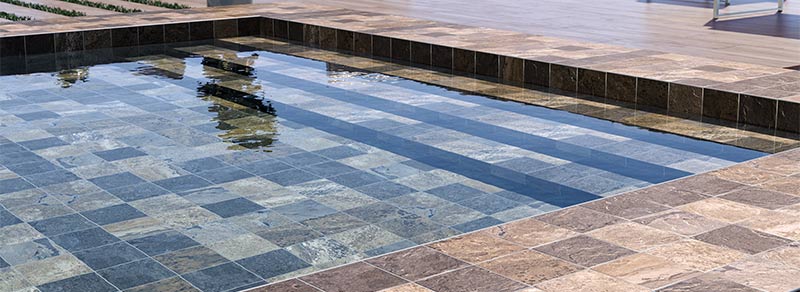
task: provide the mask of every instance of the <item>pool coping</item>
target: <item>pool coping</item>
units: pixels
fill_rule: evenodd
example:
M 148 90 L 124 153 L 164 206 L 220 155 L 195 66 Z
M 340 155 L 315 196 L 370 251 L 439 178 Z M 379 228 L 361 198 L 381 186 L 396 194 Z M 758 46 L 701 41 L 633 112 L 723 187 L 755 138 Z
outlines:
M 574 94 L 584 94 L 633 104 L 636 108 L 736 127 L 757 126 L 773 132 L 795 134 L 800 133 L 800 71 L 739 63 L 714 61 L 709 59 L 523 34 L 519 33 L 322 6 L 291 3 L 276 3 L 193 9 L 114 16 L 80 18 L 78 23 L 71 19 L 59 19 L 0 25 L 0 69 L 12 60 L 40 54 L 114 48 L 255 35 L 279 38 L 309 46 L 390 60 L 398 63 L 439 68 L 461 74 L 494 78 L 500 82 L 521 86 L 543 86 Z M 33 44 L 53 42 L 53 47 L 41 47 Z

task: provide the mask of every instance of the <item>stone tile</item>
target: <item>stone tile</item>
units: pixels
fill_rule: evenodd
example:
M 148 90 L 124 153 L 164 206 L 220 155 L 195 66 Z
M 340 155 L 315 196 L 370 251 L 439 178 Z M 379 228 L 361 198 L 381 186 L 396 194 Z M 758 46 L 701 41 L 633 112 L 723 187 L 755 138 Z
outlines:
M 623 221 L 622 219 L 609 215 L 590 210 L 582 207 L 573 207 L 534 217 L 540 221 L 578 232 L 585 232 Z
M 38 286 L 39 291 L 45 292 L 66 291 L 95 291 L 99 292 L 112 291 L 117 291 L 117 289 L 95 273 L 89 273 L 53 282 Z
M 587 267 L 592 266 L 613 260 L 628 255 L 635 254 L 635 252 L 615 245 L 597 240 L 587 236 L 582 235 L 535 248 L 535 250 Z
M 556 278 L 581 270 L 582 268 L 559 259 L 534 251 L 523 251 L 523 252 L 499 258 L 486 262 L 480 264 L 479 266 L 498 274 L 530 285 L 534 285 L 544 281 Z
M 507 240 L 514 243 L 528 247 L 532 247 L 578 235 L 578 233 L 530 218 L 517 221 L 497 226 L 482 232 Z
M 800 166 L 798 166 L 796 161 L 789 159 L 778 157 L 767 157 L 748 162 L 745 164 L 759 170 L 767 171 L 787 176 L 800 173 Z
M 655 247 L 645 252 L 694 269 L 700 271 L 707 271 L 729 264 L 746 256 L 746 254 L 735 250 L 690 239 L 680 241 Z
M 406 238 L 410 238 L 441 229 L 442 226 L 426 218 L 424 218 L 411 214 L 412 216 L 406 216 L 388 220 L 378 223 L 378 227 L 382 228 L 399 236 Z
M 272 227 L 256 232 L 257 235 L 279 246 L 284 247 L 324 236 L 319 232 L 298 223 L 293 223 L 280 226 Z
M 377 199 L 383 200 L 400 196 L 416 192 L 416 190 L 406 186 L 389 181 L 384 181 L 357 188 L 358 191 Z
M 290 219 L 297 221 L 301 221 L 324 216 L 336 213 L 335 209 L 331 208 L 312 200 L 307 200 L 276 207 L 271 209 L 285 216 Z
M 440 251 L 450 256 L 472 263 L 476 263 L 509 254 L 523 249 L 523 247 L 513 244 L 504 240 L 479 233 L 473 233 L 467 235 L 431 244 L 430 247 Z
M 74 253 L 74 255 L 94 270 L 99 270 L 113 266 L 141 259 L 148 256 L 124 242 L 117 242 L 111 244 L 89 249 Z
M 604 199 L 582 205 L 582 207 L 624 218 L 631 219 L 641 217 L 670 209 L 666 207 L 636 196 L 622 195 Z
M 142 251 L 151 256 L 155 256 L 161 254 L 189 247 L 199 245 L 199 243 L 184 235 L 174 231 L 165 232 L 148 236 L 134 239 L 127 241 L 132 245 Z
M 105 225 L 138 218 L 146 216 L 145 214 L 127 204 L 121 204 L 112 206 L 88 211 L 81 213 L 85 217 L 99 225 Z
M 800 197 L 793 196 L 781 193 L 769 191 L 757 188 L 744 188 L 721 196 L 721 198 L 741 203 L 768 209 L 775 209 L 800 203 Z
M 637 254 L 631 256 L 619 259 L 593 268 L 595 270 L 635 284 L 651 288 L 657 288 L 698 275 L 699 273 L 687 267 L 647 254 Z
M 623 222 L 592 231 L 587 234 L 595 238 L 631 249 L 640 251 L 669 243 L 682 239 L 682 237 L 677 234 L 649 227 L 633 222 Z
M 742 285 L 715 275 L 710 275 L 706 274 L 680 282 L 658 290 L 660 292 L 692 292 L 715 291 L 746 292 L 755 292 L 759 290 Z
M 370 264 L 408 280 L 414 281 L 466 266 L 467 264 L 461 261 L 438 252 L 427 247 L 419 247 L 399 252 L 390 254 L 366 261 Z
M 238 198 L 215 203 L 204 205 L 202 207 L 224 218 L 240 215 L 264 209 L 264 207 L 244 198 Z
M 51 237 L 52 240 L 62 247 L 71 252 L 74 252 L 91 248 L 119 241 L 118 238 L 98 227 L 59 235 Z
M 0 207 L 0 227 L 3 227 L 20 223 L 22 223 L 22 221 L 4 208 Z
M 688 236 L 694 235 L 708 231 L 725 226 L 725 223 L 714 220 L 698 215 L 678 210 L 671 210 L 634 220 L 638 223 L 646 225 L 655 228 Z
M 130 262 L 98 271 L 101 276 L 120 289 L 126 289 L 153 282 L 173 276 L 175 274 L 162 266 L 157 262 L 151 259 L 145 259 L 137 261 Z
M 343 291 L 364 292 L 381 290 L 387 288 L 401 284 L 406 281 L 367 264 L 360 262 L 345 266 L 301 277 L 300 280 L 326 291 Z
M 638 292 L 650 291 L 650 289 L 629 283 L 625 281 L 618 279 L 590 270 L 584 270 L 537 285 L 536 287 L 544 291 L 594 291 L 601 292 L 624 291 L 640 291 Z
M 380 291 L 382 292 L 431 292 L 432 290 L 426 288 L 413 283 L 409 283 L 407 284 L 401 285 L 390 288 L 383 290 Z
M 339 242 L 350 249 L 356 252 L 369 252 L 388 245 L 397 244 L 405 241 L 403 238 L 385 230 L 373 225 L 365 226 L 353 229 L 329 236 L 333 240 Z
M 800 286 L 800 270 L 794 266 L 790 266 L 762 258 L 752 257 L 747 259 L 740 261 L 715 271 L 715 273 L 728 280 L 765 291 L 790 291 Z
M 469 267 L 440 275 L 418 282 L 421 285 L 435 291 L 448 292 L 463 291 L 490 292 L 515 291 L 527 287 L 519 283 L 476 267 Z
M 789 177 L 773 180 L 763 184 L 759 185 L 759 187 L 772 191 L 780 192 L 796 196 L 800 196 L 800 188 L 796 188 L 796 183 L 798 178 L 795 176 L 791 176 L 793 177 Z
M 3 260 L 4 266 L 11 265 L 16 265 L 23 264 L 27 262 L 42 260 L 48 258 L 58 256 L 65 252 L 53 242 L 46 238 L 41 238 L 32 241 L 28 241 L 15 244 L 0 246 L 0 256 Z
M 752 254 L 758 253 L 770 249 L 789 243 L 790 241 L 786 239 L 735 225 L 730 225 L 725 227 L 714 230 L 695 236 L 694 238 L 705 242 L 733 249 Z
M 357 253 L 341 243 L 329 238 L 323 237 L 292 245 L 285 248 L 289 252 L 304 261 L 316 267 L 328 267 L 357 259 L 361 257 Z
M 743 226 L 782 237 L 794 240 L 800 240 L 800 215 L 793 214 L 784 210 L 777 211 L 768 211 L 740 223 Z
M 93 154 L 107 161 L 115 161 L 130 158 L 144 156 L 147 154 L 143 152 L 131 147 L 125 147 L 121 148 L 96 152 L 93 152 Z
M 711 174 L 721 179 L 740 183 L 753 185 L 765 183 L 772 180 L 782 178 L 783 176 L 779 174 L 766 171 L 758 170 L 752 167 L 745 165 L 738 165 L 731 167 L 712 172 Z
M 767 211 L 763 209 L 727 200 L 716 198 L 710 198 L 680 206 L 678 209 L 688 212 L 700 215 L 705 217 L 730 223 L 737 222 L 749 218 L 757 216 Z
M 321 291 L 303 282 L 296 279 L 289 280 L 249 290 L 255 292 L 318 292 Z
M 301 223 L 323 234 L 328 235 L 337 233 L 367 225 L 367 223 L 344 213 L 337 213 L 302 221 Z
M 280 248 L 275 243 L 257 236 L 250 234 L 245 234 L 236 237 L 215 242 L 208 245 L 208 247 L 226 258 L 233 261 L 265 253 Z M 286 241 L 290 239 L 282 239 Z M 279 241 L 278 243 L 283 243 Z
M 89 179 L 89 181 L 102 188 L 107 190 L 141 183 L 144 183 L 145 181 L 138 177 L 128 172 L 124 172 L 118 174 L 110 175 Z
M 159 255 L 154 257 L 154 259 L 173 271 L 179 274 L 183 274 L 214 266 L 228 262 L 228 260 L 210 249 L 202 246 L 197 246 Z
M 183 192 L 190 190 L 195 189 L 206 187 L 211 185 L 211 183 L 197 176 L 193 175 L 186 175 L 155 181 L 154 183 L 159 186 L 163 188 L 172 192 L 178 193 Z
M 173 277 L 132 288 L 125 291 L 128 292 L 200 292 L 188 282 L 178 277 Z
M 184 278 L 195 286 L 204 291 L 226 291 L 241 287 L 249 287 L 255 284 L 264 283 L 259 277 L 242 268 L 234 263 L 228 263 L 216 266 L 190 273 L 183 275 Z
M 13 268 L 18 272 L 23 275 L 30 284 L 38 286 L 39 285 L 64 279 L 91 272 L 91 270 L 72 255 L 64 254 L 59 256 L 53 257 L 16 266 Z
M 259 255 L 242 259 L 237 261 L 236 262 L 248 270 L 254 272 L 259 276 L 266 279 L 292 272 L 305 268 L 310 267 L 310 265 L 294 255 L 282 249 L 279 249 Z

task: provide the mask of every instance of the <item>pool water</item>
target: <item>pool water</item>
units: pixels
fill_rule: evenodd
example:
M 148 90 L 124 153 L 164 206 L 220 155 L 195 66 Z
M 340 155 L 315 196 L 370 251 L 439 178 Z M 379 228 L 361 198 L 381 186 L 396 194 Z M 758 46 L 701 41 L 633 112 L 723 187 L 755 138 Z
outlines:
M 188 44 L 170 48 L 164 53 L 50 73 L 0 76 L 0 272 L 17 275 L 18 286 L 58 286 L 67 283 L 91 283 L 96 291 L 119 290 L 171 281 L 207 291 L 237 290 L 381 254 L 714 169 L 763 156 L 762 152 L 634 127 L 557 110 L 489 98 L 405 79 L 280 53 L 226 45 Z

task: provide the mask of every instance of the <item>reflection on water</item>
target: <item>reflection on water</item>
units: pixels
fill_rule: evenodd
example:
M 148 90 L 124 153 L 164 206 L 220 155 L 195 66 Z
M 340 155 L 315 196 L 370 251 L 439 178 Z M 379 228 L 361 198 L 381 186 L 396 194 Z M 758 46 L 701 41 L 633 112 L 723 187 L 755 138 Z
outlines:
M 89 75 L 89 67 L 80 67 L 82 68 L 68 69 L 62 70 L 58 72 L 53 74 L 62 88 L 68 88 L 72 86 L 78 82 L 86 82 Z
M 276 122 L 276 111 L 270 102 L 254 95 L 243 94 L 229 88 L 220 86 L 215 83 L 208 82 L 198 87 L 198 95 L 215 103 L 208 110 L 218 114 L 214 120 L 218 122 L 217 129 L 224 131 L 219 137 L 225 141 L 249 149 L 267 151 L 276 139 L 277 133 Z

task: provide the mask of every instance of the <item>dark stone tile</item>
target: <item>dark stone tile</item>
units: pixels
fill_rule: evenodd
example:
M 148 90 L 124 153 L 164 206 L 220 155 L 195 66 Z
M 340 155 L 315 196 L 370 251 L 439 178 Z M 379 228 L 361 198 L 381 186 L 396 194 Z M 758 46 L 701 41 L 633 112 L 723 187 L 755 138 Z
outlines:
M 586 236 L 579 236 L 563 240 L 535 248 L 535 250 L 560 258 L 573 263 L 588 267 L 611 261 L 624 256 L 635 254 L 635 252 L 621 247 Z
M 27 55 L 50 54 L 55 52 L 55 47 L 54 34 L 41 34 L 39 35 L 33 35 L 25 36 L 25 47 Z
M 21 58 L 25 56 L 25 38 L 21 36 L 19 37 L 8 37 L 0 38 L 0 57 L 7 58 L 15 58 L 13 57 Z
M 530 60 L 524 60 L 524 82 L 530 84 L 541 86 L 550 87 L 550 64 L 548 63 Z
M 259 277 L 233 263 L 224 264 L 183 275 L 185 279 L 203 291 L 228 291 L 240 287 L 250 286 L 262 282 Z
M 702 114 L 702 110 L 703 88 L 673 83 L 669 87 L 669 101 L 668 108 L 671 115 L 682 117 L 700 117 Z
M 721 277 L 707 274 L 701 276 L 679 282 L 664 288 L 657 290 L 659 292 L 698 292 L 715 291 L 738 292 L 756 292 L 761 290 L 754 289 L 723 278 Z
M 37 289 L 42 292 L 58 292 L 81 291 L 103 292 L 108 291 L 108 292 L 117 291 L 116 288 L 108 283 L 95 273 L 88 273 L 56 281 L 37 286 Z
M 55 34 L 55 48 L 56 52 L 73 52 L 82 51 L 84 48 L 84 36 L 82 32 L 70 32 L 66 33 L 61 33 Z
M 324 216 L 335 213 L 335 209 L 329 207 L 312 200 L 306 200 L 273 208 L 271 209 L 289 218 L 299 222 L 305 220 Z
M 23 222 L 4 208 L 0 206 L 0 228 L 7 226 L 16 224 L 21 223 Z
M 606 73 L 599 71 L 582 69 L 578 69 L 578 80 L 577 85 L 578 93 L 587 94 L 600 97 L 605 97 L 606 91 Z
M 278 160 L 269 159 L 242 165 L 238 167 L 248 172 L 253 173 L 257 175 L 263 175 L 277 172 L 287 170 L 292 168 L 292 166 Z
M 652 202 L 641 197 L 626 195 L 620 195 L 614 197 L 606 198 L 582 205 L 582 207 L 624 218 L 631 219 L 660 212 L 670 208 Z
M 124 47 L 138 46 L 138 29 L 135 27 L 129 27 L 127 28 L 119 28 L 111 30 L 112 44 L 113 48 Z
M 119 241 L 119 239 L 100 228 L 92 228 L 50 237 L 53 241 L 70 252 L 74 252 L 96 247 L 112 243 Z
M 499 62 L 500 62 L 499 75 L 498 77 L 506 81 L 510 81 L 516 83 L 524 83 L 524 60 L 518 58 L 503 56 L 501 56 Z
M 469 232 L 488 227 L 498 225 L 504 223 L 504 222 L 492 217 L 484 216 L 484 217 L 473 220 L 452 226 L 452 228 L 459 231 L 464 233 Z
M 609 225 L 617 223 L 622 221 L 622 219 L 609 215 L 580 207 L 573 207 L 542 215 L 536 217 L 538 220 L 575 231 L 580 232 L 585 232 L 600 228 Z
M 383 200 L 411 193 L 417 191 L 412 188 L 390 181 L 383 181 L 381 182 L 372 184 L 357 188 L 358 191 L 365 194 L 378 199 Z
M 182 176 L 155 181 L 154 183 L 159 186 L 172 192 L 178 193 L 190 190 L 195 189 L 206 187 L 211 185 L 211 183 L 197 176 L 193 175 L 185 175 Z
M 214 158 L 209 157 L 203 158 L 191 160 L 176 164 L 183 169 L 188 171 L 192 173 L 197 173 L 220 168 L 227 166 L 228 165 Z
M 475 73 L 476 64 L 475 63 L 475 52 L 473 51 L 466 50 L 455 48 L 453 50 L 453 70 L 458 71 L 464 73 Z
M 476 74 L 492 77 L 499 77 L 499 56 L 494 54 L 479 52 L 475 52 L 475 60 L 476 66 L 475 70 Z
M 410 61 L 413 63 L 425 65 L 431 65 L 432 63 L 431 59 L 432 53 L 431 55 L 432 50 L 430 44 L 418 42 L 410 41 Z
M 300 278 L 301 280 L 325 291 L 376 291 L 395 286 L 405 283 L 406 281 L 379 269 L 364 263 L 356 263 L 345 266 L 305 276 Z
M 344 213 L 337 213 L 315 218 L 302 221 L 301 223 L 309 227 L 326 235 L 334 234 L 367 225 L 367 223 Z
M 406 279 L 414 281 L 466 266 L 468 264 L 427 247 L 419 247 L 383 256 L 366 261 L 377 267 Z
M 783 238 L 735 225 L 730 225 L 695 236 L 694 238 L 708 243 L 737 250 L 751 254 L 755 254 L 767 250 L 790 243 L 791 241 Z
M 486 214 L 492 214 L 504 211 L 521 205 L 521 203 L 511 200 L 492 194 L 483 195 L 461 201 L 460 204 Z
M 261 176 L 266 179 L 281 185 L 286 186 L 294 185 L 315 180 L 319 179 L 321 178 L 308 172 L 297 169 L 291 169 L 283 171 L 277 172 Z
M 212 21 L 202 21 L 200 22 L 193 22 L 189 23 L 189 34 L 191 40 L 208 40 L 214 38 L 214 25 Z
M 69 145 L 62 140 L 56 137 L 51 137 L 49 138 L 45 138 L 20 142 L 18 144 L 32 151 L 39 150 L 59 146 Z
M 287 39 L 294 42 L 300 42 L 304 41 L 304 24 L 295 22 L 288 21 L 287 24 Z
M 322 234 L 298 223 L 292 223 L 290 224 L 267 228 L 267 229 L 256 232 L 257 235 L 279 246 L 284 247 L 290 246 L 299 243 L 322 237 Z
M 752 187 L 748 187 L 731 192 L 719 197 L 729 200 L 741 203 L 768 209 L 776 209 L 800 203 L 800 197 L 789 195 L 782 193 L 770 191 L 764 189 Z
M 259 17 L 254 17 L 252 18 L 246 18 L 238 19 L 238 25 L 237 23 L 238 32 L 238 36 L 256 36 L 261 35 L 260 22 Z
M 260 20 L 260 27 L 261 35 L 267 37 L 271 37 L 275 36 L 274 24 L 273 19 L 269 18 L 262 17 Z
M 122 200 L 128 202 L 157 196 L 164 195 L 170 192 L 158 186 L 151 183 L 139 183 L 116 188 L 108 189 L 107 191 Z
M 304 261 L 287 251 L 282 249 L 278 249 L 263 254 L 235 261 L 239 264 L 249 270 L 266 279 L 288 273 L 305 268 L 312 266 Z
M 448 70 L 453 69 L 453 48 L 449 47 L 436 45 L 431 45 L 431 65 L 435 67 L 441 68 L 448 69 Z
M 641 78 L 637 78 L 637 93 L 636 102 L 638 106 L 643 106 L 654 107 L 660 109 L 667 109 L 669 100 L 668 97 L 668 93 L 669 84 L 666 82 Z
M 372 35 L 368 34 L 360 33 L 356 32 L 354 35 L 354 47 L 353 51 L 357 54 L 362 55 L 367 55 L 372 54 L 373 49 L 372 48 Z
M 239 198 L 220 202 L 206 205 L 203 205 L 202 207 L 224 218 L 232 217 L 264 209 L 264 207 L 244 198 Z
M 737 121 L 739 94 L 721 91 L 706 88 L 704 89 L 703 104 L 703 116 L 708 118 L 719 119 L 733 122 Z
M 36 112 L 27 113 L 21 114 L 17 114 L 16 116 L 26 121 L 32 121 L 36 120 L 49 119 L 58 118 L 61 116 L 51 111 L 38 111 Z M 50 139 L 52 138 L 48 138 L 46 139 Z
M 608 73 L 606 78 L 607 88 L 606 97 L 611 99 L 616 100 L 633 103 L 636 102 L 636 78 L 631 76 Z
M 144 183 L 145 181 L 138 177 L 128 172 L 104 176 L 90 179 L 90 181 L 101 188 L 106 189 L 112 189 L 130 185 Z
M 238 21 L 235 19 L 230 19 L 226 20 L 217 20 L 213 21 L 214 31 L 214 39 L 235 37 L 238 36 Z
M 297 167 L 302 167 L 314 164 L 325 162 L 329 160 L 321 156 L 308 152 L 304 152 L 300 153 L 294 154 L 288 156 L 279 158 L 281 160 L 289 164 L 293 165 Z
M 444 274 L 421 281 L 417 283 L 434 291 L 447 292 L 470 291 L 477 291 L 508 292 L 520 290 L 527 287 L 520 283 L 498 275 L 477 267 L 467 268 Z
M 207 247 L 201 246 L 196 246 L 156 256 L 153 258 L 173 271 L 180 274 L 188 273 L 222 264 L 228 262 L 228 260 Z
M 86 50 L 92 50 L 108 48 L 112 48 L 112 43 L 111 30 L 92 30 L 83 32 L 84 38 L 84 45 Z
M 152 26 L 138 27 L 139 45 L 161 44 L 165 42 L 165 29 L 164 25 L 156 25 Z
M 763 127 L 769 129 L 774 129 L 776 124 L 777 100 L 769 99 L 743 94 L 740 95 L 739 110 L 739 123 L 741 123 Z
M 783 131 L 794 133 L 800 132 L 800 104 L 792 102 L 778 101 L 777 118 L 776 124 L 778 130 Z
M 62 234 L 91 228 L 97 226 L 78 214 L 71 214 L 63 216 L 50 218 L 28 223 L 36 230 L 45 235 L 50 237 Z
M 116 205 L 84 212 L 80 213 L 90 220 L 100 225 L 105 225 L 143 217 L 147 216 L 145 214 L 127 204 Z
M 319 47 L 320 43 L 319 37 L 320 37 L 319 31 L 320 27 L 319 26 L 311 25 L 305 25 L 304 28 L 303 38 L 303 43 L 307 45 L 308 46 L 315 47 Z
M 319 33 L 320 47 L 324 49 L 331 50 L 335 50 L 337 46 L 336 29 L 324 27 L 319 27 Z
M 197 289 L 191 284 L 182 278 L 176 276 L 147 284 L 139 286 L 124 291 L 127 292 L 201 292 Z
M 362 171 L 358 171 L 327 178 L 330 180 L 337 183 L 348 187 L 355 188 L 378 182 L 385 180 L 385 179 L 381 177 L 367 172 Z
M 54 171 L 48 172 L 30 175 L 26 177 L 29 182 L 39 187 L 43 187 L 51 185 L 69 182 L 81 179 L 69 171 L 65 170 L 56 170 Z
M 336 48 L 340 50 L 349 51 L 354 51 L 354 34 L 352 31 L 340 30 L 336 30 L 336 40 L 337 44 Z
M 288 22 L 283 20 L 274 19 L 273 21 L 273 25 L 274 37 L 285 39 L 288 39 Z
M 376 223 L 392 219 L 404 217 L 409 218 L 418 217 L 412 213 L 402 210 L 392 205 L 382 202 L 376 202 L 376 203 L 347 210 L 345 212 L 362 220 L 372 223 Z
M 107 161 L 113 161 L 142 156 L 148 155 L 147 154 L 134 148 L 130 147 L 125 147 L 123 148 L 119 148 L 115 149 L 96 152 L 93 152 L 93 154 Z
M 387 58 L 391 58 L 391 42 L 390 38 L 376 35 L 373 35 L 372 40 L 372 53 L 374 56 Z
M 48 161 L 44 160 L 38 160 L 33 162 L 10 165 L 6 168 L 12 171 L 18 175 L 24 176 L 28 176 L 34 174 L 53 171 L 58 169 L 58 167 Z
M 93 269 L 99 270 L 148 257 L 146 255 L 124 242 L 117 242 L 111 244 L 93 248 L 74 253 L 75 256 Z
M 170 24 L 164 25 L 164 42 L 167 43 L 185 42 L 191 40 L 190 29 L 190 23 L 176 23 L 174 24 Z
M 199 243 L 184 235 L 175 231 L 168 231 L 162 233 L 134 239 L 127 241 L 132 245 L 150 256 L 154 256 L 181 249 L 199 245 Z
M 148 258 L 137 261 L 127 263 L 97 271 L 101 276 L 120 289 L 126 289 L 165 279 L 176 275 L 164 267 L 154 260 Z
M 236 167 L 225 167 L 212 170 L 204 172 L 198 172 L 197 175 L 215 184 L 218 184 L 230 182 L 254 176 L 254 175 L 247 172 Z
M 392 59 L 402 61 L 406 61 L 404 62 L 410 61 L 410 41 L 401 39 L 391 38 L 391 55 Z
M 319 292 L 321 291 L 300 281 L 296 279 L 290 279 L 292 280 L 284 281 L 266 286 L 265 287 L 252 290 L 254 292 Z
M 405 216 L 384 221 L 377 224 L 380 227 L 388 231 L 405 238 L 409 238 L 437 230 L 443 227 L 426 218 L 422 218 L 417 216 Z
M 454 202 L 462 201 L 476 197 L 486 194 L 485 192 L 466 186 L 460 183 L 452 184 L 436 188 L 426 191 L 426 192 L 437 196 L 444 199 Z
M 551 64 L 550 69 L 550 87 L 561 90 L 564 90 L 570 92 L 575 92 L 577 89 L 577 68 L 555 64 Z

